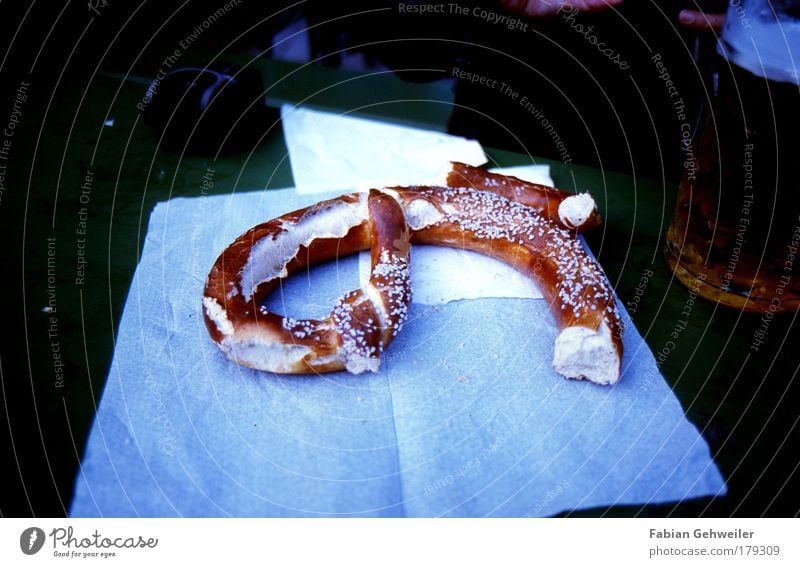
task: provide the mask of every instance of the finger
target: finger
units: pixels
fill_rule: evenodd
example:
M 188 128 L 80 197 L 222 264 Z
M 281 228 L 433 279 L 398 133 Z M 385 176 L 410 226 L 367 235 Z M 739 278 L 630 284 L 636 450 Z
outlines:
M 725 14 L 713 14 L 692 10 L 682 10 L 679 15 L 679 22 L 686 27 L 697 30 L 704 31 L 709 31 L 711 30 L 720 31 L 724 24 L 725 18 Z

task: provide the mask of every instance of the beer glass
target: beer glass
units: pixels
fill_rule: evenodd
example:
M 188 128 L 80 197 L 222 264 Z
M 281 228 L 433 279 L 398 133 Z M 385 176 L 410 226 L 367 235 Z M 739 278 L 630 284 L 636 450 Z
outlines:
M 720 56 L 710 106 L 679 185 L 675 212 L 666 236 L 665 255 L 678 280 L 704 298 L 735 308 L 765 313 L 800 309 L 800 73 L 800 0 L 731 0 L 717 50 Z

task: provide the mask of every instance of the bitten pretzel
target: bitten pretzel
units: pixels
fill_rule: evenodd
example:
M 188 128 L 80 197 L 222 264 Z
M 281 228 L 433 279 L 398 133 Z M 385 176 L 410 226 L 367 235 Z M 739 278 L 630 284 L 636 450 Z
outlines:
M 378 368 L 380 354 L 401 327 L 410 297 L 408 277 L 408 241 L 473 250 L 503 261 L 536 280 L 548 301 L 560 331 L 555 344 L 554 367 L 562 375 L 610 385 L 618 380 L 622 355 L 622 325 L 611 288 L 601 269 L 569 231 L 556 226 L 530 207 L 493 193 L 465 188 L 417 187 L 395 187 L 358 195 L 347 195 L 286 215 L 255 227 L 237 239 L 217 260 L 208 278 L 203 301 L 206 324 L 215 342 L 234 361 L 259 369 L 286 373 L 331 371 L 345 368 L 354 373 Z M 372 272 L 369 284 L 340 300 L 330 316 L 322 321 L 295 321 L 268 312 L 262 305 L 263 299 L 282 279 L 296 269 L 323 260 L 352 253 L 372 246 Z
M 451 162 L 452 168 L 447 177 L 446 182 L 449 187 L 467 187 L 480 190 L 490 191 L 511 200 L 530 206 L 550 220 L 568 229 L 582 233 L 600 226 L 601 220 L 594 200 L 589 193 L 577 194 L 570 193 L 551 187 L 522 180 L 518 178 L 489 172 L 483 169 L 458 162 Z
M 209 273 L 203 299 L 205 322 L 214 341 L 232 361 L 252 368 L 281 373 L 329 372 L 346 369 L 354 373 L 378 369 L 380 355 L 401 328 L 410 302 L 409 259 L 409 233 L 401 207 L 388 195 L 373 190 L 368 194 L 346 195 L 288 214 L 252 228 L 234 241 L 219 257 Z M 345 256 L 370 247 L 372 263 L 369 284 L 340 298 L 327 318 L 322 320 L 296 320 L 269 312 L 262 302 L 282 279 L 301 268 L 336 257 Z

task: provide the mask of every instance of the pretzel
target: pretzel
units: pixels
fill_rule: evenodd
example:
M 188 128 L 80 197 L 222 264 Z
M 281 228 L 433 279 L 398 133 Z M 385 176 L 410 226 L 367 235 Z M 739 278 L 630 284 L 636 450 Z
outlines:
M 530 207 L 491 192 L 477 191 L 468 188 L 398 187 L 383 190 L 394 195 L 402 203 L 412 235 L 411 242 L 469 249 L 503 261 L 534 279 L 549 305 L 559 331 L 555 343 L 553 365 L 557 372 L 569 378 L 586 379 L 601 384 L 612 384 L 618 380 L 623 352 L 622 338 L 623 326 L 611 287 L 602 269 L 570 232 L 554 224 Z
M 232 361 L 255 369 L 283 373 L 331 372 L 345 369 L 354 373 L 377 370 L 381 354 L 402 327 L 411 297 L 409 274 L 409 232 L 400 206 L 393 198 L 372 189 L 369 194 L 348 195 L 322 202 L 256 226 L 239 237 L 219 257 L 208 275 L 203 298 L 205 323 L 213 340 Z M 298 269 L 340 256 L 345 256 L 370 247 L 372 263 L 369 284 L 339 299 L 327 319 L 297 320 L 269 312 L 263 305 L 264 300 L 280 281 Z
M 257 369 L 288 373 L 323 372 L 345 368 L 353 373 L 378 370 L 380 355 L 400 329 L 411 297 L 408 278 L 408 242 L 469 249 L 502 260 L 536 280 L 549 304 L 559 330 L 552 359 L 556 371 L 569 378 L 587 379 L 603 385 L 618 381 L 622 352 L 622 324 L 611 288 L 599 265 L 591 258 L 570 232 L 554 224 L 530 207 L 491 192 L 462 188 L 422 187 L 394 187 L 363 194 L 346 195 L 280 217 L 249 230 L 222 253 L 209 274 L 203 301 L 205 321 L 213 339 L 232 360 Z M 298 268 L 372 247 L 372 270 L 369 284 L 339 300 L 331 315 L 325 320 L 295 321 L 266 311 L 261 302 L 280 280 Z
M 581 233 L 591 230 L 600 225 L 601 219 L 594 200 L 589 193 L 573 194 L 551 187 L 522 180 L 518 178 L 489 172 L 483 169 L 458 162 L 451 162 L 452 168 L 445 179 L 449 187 L 467 187 L 480 190 L 490 191 L 511 200 L 530 206 L 547 218 L 567 229 Z

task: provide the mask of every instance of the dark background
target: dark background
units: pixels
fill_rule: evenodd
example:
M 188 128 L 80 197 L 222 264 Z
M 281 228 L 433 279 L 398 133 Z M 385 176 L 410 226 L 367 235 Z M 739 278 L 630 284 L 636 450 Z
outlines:
M 21 80 L 30 84 L 12 140 L 0 210 L 4 339 L 0 344 L 0 373 L 5 481 L 0 497 L 0 516 L 64 516 L 67 512 L 84 444 L 113 354 L 114 337 L 153 204 L 175 195 L 196 195 L 198 181 L 211 162 L 218 166 L 215 191 L 222 193 L 243 186 L 270 188 L 291 185 L 291 173 L 284 163 L 269 182 L 259 170 L 283 143 L 279 123 L 256 145 L 215 160 L 214 155 L 186 155 L 165 149 L 134 109 L 166 56 L 222 3 L 195 0 L 187 2 L 108 3 L 93 14 L 85 4 L 1 3 L 0 126 L 11 114 Z M 180 63 L 206 64 L 215 57 L 242 62 L 267 49 L 274 34 L 303 15 L 311 26 L 311 50 L 318 66 L 337 67 L 340 49 L 360 47 L 368 64 L 388 66 L 410 86 L 443 78 L 456 66 L 511 82 L 541 106 L 570 145 L 575 163 L 603 168 L 603 179 L 617 187 L 621 200 L 601 204 L 606 222 L 605 238 L 620 245 L 610 248 L 596 238 L 590 240 L 623 301 L 631 299 L 645 269 L 657 272 L 633 319 L 654 350 L 662 348 L 689 293 L 672 281 L 660 257 L 662 239 L 681 166 L 677 127 L 667 96 L 649 58 L 659 51 L 695 115 L 705 106 L 704 67 L 694 65 L 695 36 L 675 28 L 678 2 L 633 1 L 623 11 L 581 20 L 612 38 L 632 67 L 631 77 L 614 68 L 589 44 L 557 20 L 539 22 L 525 40 L 472 18 L 402 16 L 395 11 L 374 12 L 382 2 L 304 2 L 281 11 L 291 3 L 243 1 L 185 52 Z M 692 421 L 702 431 L 731 487 L 728 497 L 670 505 L 582 511 L 585 515 L 796 516 L 800 506 L 792 481 L 797 478 L 797 370 L 800 364 L 794 314 L 775 318 L 762 351 L 748 354 L 747 347 L 760 318 L 698 301 L 678 352 L 661 367 Z M 496 91 L 463 86 L 455 86 L 457 108 L 449 124 L 452 132 L 474 136 L 493 148 L 489 154 L 521 163 L 527 153 L 553 159 L 554 172 L 591 178 L 586 169 L 565 167 L 539 125 Z M 64 387 L 55 387 L 47 301 L 47 238 L 56 238 L 58 344 L 65 363 Z M 75 229 L 81 184 L 89 170 L 94 174 L 89 223 L 86 284 L 75 286 Z M 314 87 L 300 74 L 288 88 L 300 94 Z M 101 127 L 106 114 L 117 121 L 113 129 Z M 639 182 L 615 172 L 639 174 Z M 253 64 L 264 73 L 277 67 Z M 246 164 L 239 158 L 254 149 Z

